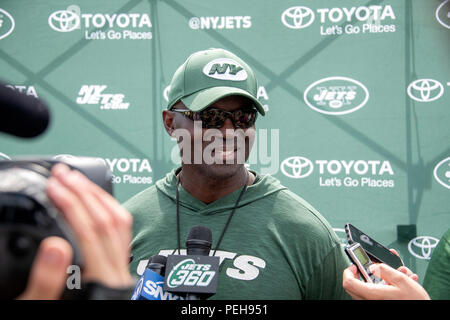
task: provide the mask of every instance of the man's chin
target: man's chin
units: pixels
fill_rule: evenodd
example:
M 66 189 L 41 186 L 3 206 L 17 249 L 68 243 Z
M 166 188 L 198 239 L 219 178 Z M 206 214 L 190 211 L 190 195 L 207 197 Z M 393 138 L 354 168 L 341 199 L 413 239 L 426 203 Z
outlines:
M 207 165 L 203 165 L 204 167 L 204 172 L 210 177 L 212 177 L 216 179 L 222 179 L 231 177 L 237 174 L 239 174 L 244 166 L 244 164 L 234 163 L 225 163 L 221 164 L 217 163 L 212 163 L 214 164 Z

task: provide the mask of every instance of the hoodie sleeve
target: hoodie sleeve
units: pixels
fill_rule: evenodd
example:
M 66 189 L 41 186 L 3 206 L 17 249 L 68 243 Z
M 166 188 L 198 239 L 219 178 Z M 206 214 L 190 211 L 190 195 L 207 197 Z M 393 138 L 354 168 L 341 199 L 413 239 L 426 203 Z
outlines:
M 345 291 L 342 285 L 337 285 L 335 283 L 342 284 L 342 278 L 344 269 L 348 267 L 349 263 L 345 256 L 341 246 L 337 243 L 332 249 L 324 258 L 320 264 L 315 269 L 315 271 L 310 278 L 306 286 L 306 294 L 305 299 L 322 300 L 343 300 L 341 299 L 349 300 L 351 298 Z

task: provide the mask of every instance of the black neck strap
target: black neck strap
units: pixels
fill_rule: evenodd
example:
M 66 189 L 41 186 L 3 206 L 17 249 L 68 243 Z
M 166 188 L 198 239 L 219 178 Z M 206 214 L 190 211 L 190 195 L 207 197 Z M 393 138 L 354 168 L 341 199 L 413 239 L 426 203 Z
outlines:
M 246 169 L 247 176 L 246 174 L 246 180 L 242 188 L 234 207 L 228 218 L 228 219 L 220 236 L 215 249 L 214 250 L 213 255 L 214 257 L 218 249 L 228 227 L 241 199 L 247 188 L 249 179 L 249 174 Z M 176 191 L 176 214 L 177 234 L 178 254 L 180 254 L 181 245 L 180 234 L 180 224 L 179 201 L 179 186 L 180 182 L 181 170 L 177 178 Z

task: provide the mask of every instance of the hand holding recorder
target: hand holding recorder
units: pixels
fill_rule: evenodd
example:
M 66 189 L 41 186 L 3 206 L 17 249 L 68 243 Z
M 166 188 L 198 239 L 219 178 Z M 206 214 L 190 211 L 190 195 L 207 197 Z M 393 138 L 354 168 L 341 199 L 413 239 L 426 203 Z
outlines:
M 343 287 L 354 299 L 377 300 L 428 300 L 430 299 L 426 291 L 417 282 L 419 277 L 406 267 L 404 265 L 397 252 L 393 249 L 388 249 L 383 246 L 361 231 L 348 223 L 345 227 L 349 244 L 345 250 L 353 265 L 344 270 L 343 277 Z M 360 281 L 360 273 L 363 277 L 364 281 Z
M 408 275 L 398 270 L 396 270 L 383 263 L 378 264 L 371 264 L 370 269 L 371 273 L 384 280 L 385 284 L 364 282 L 359 280 L 359 273 L 356 266 L 354 264 L 343 271 L 343 287 L 352 298 L 359 300 L 429 300 L 430 298 L 425 289 Z

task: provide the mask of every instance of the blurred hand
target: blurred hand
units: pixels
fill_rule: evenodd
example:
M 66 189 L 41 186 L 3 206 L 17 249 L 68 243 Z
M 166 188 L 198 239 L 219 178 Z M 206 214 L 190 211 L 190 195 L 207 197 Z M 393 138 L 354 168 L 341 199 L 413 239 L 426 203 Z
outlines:
M 68 267 L 72 261 L 72 248 L 66 240 L 58 237 L 50 237 L 43 240 L 41 243 L 32 267 L 29 278 L 27 288 L 17 299 L 26 300 L 50 300 L 59 299 L 66 285 L 67 274 L 66 272 Z
M 430 299 L 424 288 L 413 279 L 411 271 L 405 267 L 400 267 L 403 271 L 396 270 L 383 263 L 371 265 L 370 270 L 372 273 L 381 278 L 387 283 L 385 284 L 375 284 L 369 283 L 359 280 L 359 273 L 356 266 L 353 265 L 344 270 L 343 277 L 343 286 L 349 295 L 358 300 L 364 299 L 365 300 L 428 300 Z
M 130 252 L 130 245 L 132 234 L 132 215 L 122 207 L 113 197 L 91 181 L 78 171 L 72 170 L 67 166 L 62 164 L 56 164 L 52 170 L 52 177 L 48 178 L 47 189 L 48 195 L 61 212 L 70 226 L 79 245 L 84 262 L 82 278 L 84 282 L 95 281 L 112 288 L 118 288 L 132 285 L 133 281 L 128 268 Z

